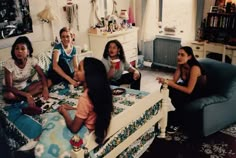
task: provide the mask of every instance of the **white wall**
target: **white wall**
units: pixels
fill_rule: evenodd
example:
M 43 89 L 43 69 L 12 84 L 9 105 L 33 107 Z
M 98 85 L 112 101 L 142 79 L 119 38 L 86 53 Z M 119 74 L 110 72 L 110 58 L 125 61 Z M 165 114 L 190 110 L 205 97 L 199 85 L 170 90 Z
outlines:
M 36 41 L 49 40 L 54 40 L 53 37 L 52 28 L 50 24 L 46 23 L 42 23 L 37 16 L 38 13 L 43 10 L 46 4 L 49 4 L 52 8 L 53 11 L 57 17 L 57 19 L 52 22 L 54 31 L 53 31 L 55 36 L 58 36 L 59 32 L 60 29 L 65 26 L 68 26 L 68 23 L 66 19 L 66 15 L 64 11 L 63 10 L 63 6 L 65 6 L 67 1 L 65 0 L 31 0 L 29 1 L 30 5 L 30 12 L 33 22 L 33 33 L 25 34 L 27 36 L 31 39 L 32 42 Z M 79 44 L 88 43 L 87 31 L 89 27 L 89 20 L 88 18 L 90 13 L 91 7 L 90 1 L 84 0 L 74 0 L 73 2 L 79 6 L 79 31 L 75 29 L 73 29 L 76 35 L 76 44 Z M 0 41 L 0 48 L 10 47 L 17 37 L 10 37 L 12 38 L 2 39 Z
M 196 13 L 197 0 L 179 0 L 175 1 L 171 0 L 163 0 L 162 17 L 162 21 L 161 23 L 162 27 L 160 30 L 158 27 L 159 23 L 156 23 L 156 27 L 151 27 L 148 29 L 156 29 L 159 35 L 165 35 L 164 32 L 164 27 L 176 27 L 176 33 L 174 37 L 178 37 L 181 38 L 181 44 L 184 45 L 190 45 L 190 42 L 194 40 L 195 39 L 195 35 Z M 141 53 L 145 56 L 145 60 L 153 60 L 153 43 L 152 41 L 143 43 L 142 44 L 142 41 L 139 42 Z M 145 7 L 147 0 L 142 0 L 141 2 L 137 2 L 137 7 L 142 12 L 136 15 L 138 16 L 137 20 L 138 24 L 142 24 L 142 19 L 143 19 L 142 15 L 144 14 Z M 159 12 L 157 9 L 157 18 L 159 16 L 158 14 Z M 158 9 L 159 4 L 157 4 L 157 8 Z M 158 3 L 159 1 L 160 0 L 156 0 L 157 2 Z M 155 21 L 155 19 L 152 20 Z
M 166 9 L 163 13 L 163 27 L 167 25 L 173 25 L 177 26 L 177 31 L 183 30 L 185 32 L 180 34 L 183 40 L 193 40 L 195 32 L 193 28 L 195 25 L 195 16 L 194 12 L 196 7 L 195 6 L 195 0 L 180 0 L 176 1 L 170 0 L 164 0 L 164 4 Z M 67 1 L 65 0 L 30 0 L 30 11 L 33 21 L 33 33 L 26 34 L 32 41 L 53 40 L 52 33 L 52 29 L 48 23 L 42 24 L 38 19 L 37 15 L 40 11 L 44 9 L 45 4 L 49 3 L 53 10 L 56 15 L 57 15 L 58 19 L 53 22 L 54 30 L 54 35 L 58 35 L 59 30 L 64 26 L 68 26 L 66 19 L 66 15 L 63 10 L 63 6 L 65 6 Z M 73 31 L 76 33 L 76 44 L 82 46 L 85 44 L 89 45 L 88 35 L 87 32 L 89 28 L 90 24 L 89 23 L 89 19 L 92 7 L 90 0 L 73 0 L 73 3 L 78 4 L 79 8 L 79 32 L 75 27 Z M 136 15 L 140 15 L 136 18 L 136 25 L 141 27 L 142 21 L 142 5 L 141 1 L 135 1 L 137 7 L 135 11 Z M 13 38 L 1 39 L 0 42 L 0 48 L 10 47 L 17 37 L 11 37 Z M 122 8 L 128 10 L 129 4 L 129 0 L 117 0 L 117 8 L 118 14 Z M 205 0 L 211 3 L 212 0 Z M 190 26 L 185 24 L 190 23 Z M 186 10 L 193 10 L 191 12 Z M 180 10 L 178 9 L 180 6 Z
M 171 0 L 163 0 L 163 11 L 162 24 L 163 28 L 167 26 L 170 27 L 176 27 L 176 36 L 181 38 L 182 43 L 189 43 L 189 42 L 194 40 L 195 36 L 196 13 L 196 0 L 179 0 L 175 1 Z
M 53 34 L 58 37 L 59 31 L 63 26 L 68 26 L 68 23 L 66 19 L 66 14 L 63 10 L 63 6 L 65 6 L 67 2 L 66 0 L 31 0 L 29 1 L 30 5 L 30 12 L 33 22 L 33 33 L 25 34 L 27 36 L 31 39 L 32 42 L 37 41 L 48 40 L 52 40 L 52 42 L 55 38 L 53 40 Z M 76 45 L 80 45 L 82 46 L 85 44 L 89 45 L 88 35 L 87 33 L 90 26 L 89 21 L 89 19 L 92 7 L 90 0 L 73 0 L 73 4 L 78 4 L 79 10 L 78 14 L 79 26 L 79 30 L 77 30 L 75 26 L 72 30 L 76 35 L 76 42 L 75 40 Z M 49 4 L 52 8 L 53 12 L 57 15 L 57 19 L 53 22 L 53 29 L 54 31 L 52 33 L 52 28 L 50 24 L 46 23 L 44 24 L 38 19 L 37 14 L 44 9 L 44 8 L 46 4 Z M 17 37 L 13 37 L 5 39 L 0 39 L 0 49 L 3 48 L 10 47 L 13 43 Z M 128 9 L 129 3 L 129 1 L 125 0 L 116 0 L 118 5 L 117 6 L 118 13 L 122 9 Z
M 204 9 L 203 14 L 203 18 L 206 18 L 207 17 L 207 13 L 210 12 L 211 5 L 212 6 L 216 5 L 215 4 L 215 0 L 205 0 Z

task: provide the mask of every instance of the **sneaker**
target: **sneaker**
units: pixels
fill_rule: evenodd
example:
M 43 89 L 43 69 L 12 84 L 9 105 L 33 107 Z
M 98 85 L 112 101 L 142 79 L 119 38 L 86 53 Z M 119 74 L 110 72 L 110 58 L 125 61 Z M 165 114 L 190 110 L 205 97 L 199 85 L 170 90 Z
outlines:
M 166 129 L 167 133 L 172 134 L 176 133 L 178 131 L 179 127 L 177 126 L 176 126 L 170 125 L 172 126 L 168 126 Z
M 34 148 L 38 142 L 39 141 L 35 141 L 31 139 L 28 143 L 23 146 L 22 146 L 17 150 L 20 151 L 25 151 L 30 150 Z

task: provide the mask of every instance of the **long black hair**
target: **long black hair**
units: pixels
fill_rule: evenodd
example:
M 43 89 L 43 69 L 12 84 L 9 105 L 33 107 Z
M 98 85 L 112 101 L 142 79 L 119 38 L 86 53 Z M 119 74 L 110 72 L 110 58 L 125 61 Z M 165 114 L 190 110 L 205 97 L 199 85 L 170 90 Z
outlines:
M 17 60 L 15 53 L 14 53 L 16 45 L 19 44 L 26 44 L 27 48 L 29 51 L 29 56 L 32 57 L 33 49 L 32 45 L 28 37 L 24 36 L 19 36 L 21 37 L 18 37 L 12 46 L 11 53 L 12 58 L 15 60 Z
M 195 57 L 193 51 L 191 47 L 187 46 L 184 46 L 178 49 L 182 49 L 189 55 L 187 56 L 191 56 L 191 58 L 192 59 L 188 60 L 187 64 L 191 67 L 195 65 L 199 67 L 200 67 L 202 75 L 203 74 L 205 74 L 205 72 L 201 65 Z
M 96 140 L 95 140 L 98 144 L 102 143 L 107 133 L 107 130 L 109 126 L 113 109 L 112 93 L 109 82 L 107 78 L 107 75 L 105 67 L 101 61 L 95 58 L 89 57 L 87 57 L 83 59 L 85 60 L 84 61 L 85 81 L 87 85 L 89 98 L 90 98 L 94 106 L 94 112 L 96 113 L 97 117 L 96 116 L 95 130 Z
M 108 59 L 109 53 L 109 47 L 111 43 L 113 43 L 118 47 L 119 51 L 118 55 L 120 60 L 123 62 L 127 61 L 126 60 L 124 50 L 122 44 L 117 40 L 112 40 L 108 41 L 105 47 L 103 55 L 103 58 Z

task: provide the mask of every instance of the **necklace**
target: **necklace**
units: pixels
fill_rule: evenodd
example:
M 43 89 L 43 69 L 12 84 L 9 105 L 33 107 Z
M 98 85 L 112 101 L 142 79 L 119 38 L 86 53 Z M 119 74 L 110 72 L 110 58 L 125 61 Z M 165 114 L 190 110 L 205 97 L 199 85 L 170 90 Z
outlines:
M 24 70 L 25 67 L 27 62 L 27 58 L 26 58 L 22 60 L 17 60 L 16 59 L 15 64 L 19 69 L 18 68 L 19 71 L 18 72 L 21 76 L 23 74 Z

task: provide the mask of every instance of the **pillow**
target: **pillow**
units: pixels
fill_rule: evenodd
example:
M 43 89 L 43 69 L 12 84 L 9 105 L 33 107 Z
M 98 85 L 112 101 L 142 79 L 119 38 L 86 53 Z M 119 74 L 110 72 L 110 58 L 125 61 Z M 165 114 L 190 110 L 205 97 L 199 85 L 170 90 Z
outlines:
M 70 143 L 70 139 L 71 139 L 73 135 L 77 135 L 85 141 L 88 135 L 89 135 L 89 131 L 84 124 L 79 131 L 75 134 L 71 133 L 70 131 L 65 124 L 65 120 L 61 114 L 60 114 L 56 111 L 57 112 L 49 113 L 45 113 L 43 116 L 43 131 L 35 148 L 35 157 L 38 158 L 45 157 L 56 158 L 61 157 L 65 158 L 66 157 L 71 157 L 70 152 L 72 149 L 72 147 Z M 73 118 L 74 118 L 76 110 L 70 110 L 69 113 L 72 119 Z
M 48 50 L 48 51 L 38 54 L 36 57 L 38 60 L 38 65 L 43 69 L 46 74 L 50 66 L 52 57 L 51 53 L 52 55 L 52 50 Z
M 27 144 L 30 140 L 36 138 L 40 135 L 42 131 L 42 127 L 41 122 L 42 124 L 42 119 L 38 116 L 34 116 L 24 115 L 21 110 L 22 108 L 27 106 L 27 102 L 19 102 L 12 104 L 9 106 L 5 106 L 4 108 L 0 109 L 0 122 L 3 126 L 5 130 L 7 138 L 8 141 L 6 142 L 12 150 L 15 150 L 22 146 Z
M 53 51 L 49 50 L 48 51 L 41 53 L 40 53 L 34 57 L 38 60 L 38 65 L 42 68 L 44 73 L 47 75 L 47 72 L 50 66 L 51 62 L 51 57 L 52 59 L 51 54 L 52 54 L 51 52 Z M 34 73 L 36 74 L 32 77 L 32 81 L 37 80 L 39 79 L 38 75 L 35 71 Z

